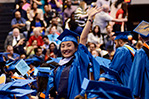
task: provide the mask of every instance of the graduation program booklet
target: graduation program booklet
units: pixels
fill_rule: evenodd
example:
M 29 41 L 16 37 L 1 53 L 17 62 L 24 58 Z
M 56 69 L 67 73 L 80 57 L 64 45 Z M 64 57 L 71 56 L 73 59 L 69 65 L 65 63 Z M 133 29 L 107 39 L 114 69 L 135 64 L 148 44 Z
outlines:
M 28 70 L 29 72 L 30 68 L 27 64 L 22 58 L 16 65 L 15 68 L 20 72 L 23 77 L 27 72 Z

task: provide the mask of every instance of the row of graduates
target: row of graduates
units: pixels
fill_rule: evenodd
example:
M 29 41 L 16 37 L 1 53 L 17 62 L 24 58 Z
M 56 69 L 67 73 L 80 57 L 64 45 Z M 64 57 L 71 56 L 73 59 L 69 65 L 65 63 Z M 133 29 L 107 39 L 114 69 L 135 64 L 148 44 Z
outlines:
M 91 21 L 93 16 L 98 13 L 103 9 L 99 8 L 95 8 L 97 7 L 90 9 L 89 14 L 88 20 L 84 29 L 80 37 L 80 40 L 79 45 L 77 39 L 79 35 L 69 30 L 65 29 L 63 33 L 57 38 L 62 41 L 61 44 L 61 53 L 63 56 L 63 58 L 59 60 L 55 59 L 51 59 L 55 61 L 53 65 L 51 65 L 52 63 L 49 64 L 50 68 L 55 68 L 53 69 L 48 70 L 44 68 L 41 68 L 46 70 L 44 70 L 38 69 L 39 73 L 38 71 L 37 76 L 42 78 L 38 78 L 37 82 L 39 82 L 38 92 L 40 92 L 39 97 L 45 98 L 48 99 L 50 93 L 50 97 L 71 99 L 84 97 L 85 93 L 87 94 L 87 98 L 94 98 L 92 97 L 101 98 L 117 98 L 126 99 L 133 98 L 133 94 L 135 97 L 148 98 L 147 94 L 144 93 L 148 91 L 143 89 L 147 86 L 147 76 L 146 74 L 146 79 L 144 79 L 142 69 L 145 70 L 148 59 L 144 52 L 141 56 L 137 54 L 140 53 L 140 50 L 136 52 L 136 56 L 135 53 L 135 49 L 134 49 L 129 45 L 127 43 L 126 39 L 130 38 L 128 37 L 129 32 L 121 33 L 115 33 L 116 37 L 115 40 L 117 49 L 111 64 L 109 60 L 103 59 L 99 57 L 94 58 L 88 50 L 85 45 L 87 40 L 87 36 L 91 25 Z M 32 76 L 35 75 L 35 70 L 32 70 L 34 71 L 29 73 L 29 78 L 31 79 L 35 78 Z M 146 43 L 143 44 L 145 48 L 149 45 Z M 93 80 L 91 81 L 90 81 L 83 78 L 87 78 Z M 142 59 L 140 58 L 144 58 L 144 63 L 142 63 Z M 140 63 L 145 65 L 141 66 L 140 67 Z M 31 67 L 32 63 L 31 65 L 29 61 L 30 69 Z M 143 38 L 147 40 L 147 37 Z M 33 60 L 34 59 L 29 60 L 32 62 Z M 99 80 L 105 80 L 103 81 L 97 81 Z M 131 62 L 134 60 L 135 63 Z M 144 49 L 141 49 L 141 53 L 142 51 Z M 141 82 L 143 84 L 140 84 L 140 80 Z M 129 81 L 129 77 L 130 75 L 130 79 Z M 39 71 L 41 70 L 42 72 Z

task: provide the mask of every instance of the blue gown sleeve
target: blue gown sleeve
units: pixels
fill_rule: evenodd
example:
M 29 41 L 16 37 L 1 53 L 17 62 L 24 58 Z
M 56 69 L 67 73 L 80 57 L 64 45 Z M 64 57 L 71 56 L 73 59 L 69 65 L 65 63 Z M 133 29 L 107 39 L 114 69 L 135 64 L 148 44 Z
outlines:
M 130 71 L 130 76 L 128 86 L 132 91 L 133 95 L 138 96 L 140 96 L 141 91 L 142 87 L 142 83 L 144 78 L 143 76 L 145 69 L 145 62 L 146 64 L 145 60 L 146 62 L 145 57 L 145 53 L 142 53 L 142 51 L 137 51 L 139 52 L 136 52 L 132 66 L 131 73 Z
M 92 55 L 88 50 L 87 47 L 81 44 L 79 44 L 80 45 L 80 50 L 83 50 L 85 54 L 86 53 L 87 56 L 83 56 L 82 53 L 80 53 L 81 54 L 82 59 L 83 59 L 84 63 L 88 63 L 86 65 L 89 65 L 90 64 L 93 66 L 91 68 L 93 69 L 93 75 L 94 75 L 94 78 L 95 80 L 98 80 L 100 76 L 100 66 L 97 61 L 95 59 Z M 88 59 L 86 59 L 87 57 Z M 81 51 L 80 51 L 81 52 Z

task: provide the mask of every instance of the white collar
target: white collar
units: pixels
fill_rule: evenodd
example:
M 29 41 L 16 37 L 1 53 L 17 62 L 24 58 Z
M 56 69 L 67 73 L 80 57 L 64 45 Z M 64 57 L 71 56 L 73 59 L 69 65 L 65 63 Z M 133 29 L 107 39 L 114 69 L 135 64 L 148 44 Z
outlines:
M 61 66 L 69 62 L 74 56 L 72 56 L 68 58 L 64 58 L 59 61 L 59 65 Z

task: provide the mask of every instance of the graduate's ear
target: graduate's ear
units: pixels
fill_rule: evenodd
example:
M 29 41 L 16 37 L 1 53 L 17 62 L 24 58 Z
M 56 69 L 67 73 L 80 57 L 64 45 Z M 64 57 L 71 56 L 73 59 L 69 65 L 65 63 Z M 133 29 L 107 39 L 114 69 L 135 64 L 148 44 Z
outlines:
M 123 40 L 119 39 L 119 45 L 122 46 L 123 46 L 124 43 Z

